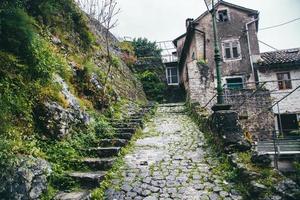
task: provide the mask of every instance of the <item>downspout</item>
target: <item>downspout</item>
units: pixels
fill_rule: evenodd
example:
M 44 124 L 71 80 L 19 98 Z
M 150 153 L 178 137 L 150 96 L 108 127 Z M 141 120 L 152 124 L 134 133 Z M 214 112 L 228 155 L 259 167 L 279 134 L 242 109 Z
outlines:
M 249 52 L 250 62 L 251 66 L 252 74 L 254 78 L 255 83 L 256 82 L 258 81 L 254 72 L 254 68 L 251 49 L 250 39 L 248 26 L 253 23 L 259 20 L 259 18 L 257 18 L 245 24 L 247 35 L 248 48 Z

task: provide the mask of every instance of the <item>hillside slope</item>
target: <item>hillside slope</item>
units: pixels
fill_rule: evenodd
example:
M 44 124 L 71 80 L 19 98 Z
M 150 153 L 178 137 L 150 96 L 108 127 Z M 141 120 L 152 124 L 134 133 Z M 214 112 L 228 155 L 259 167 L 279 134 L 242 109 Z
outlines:
M 1 0 L 0 5 L 0 132 L 1 137 L 0 146 L 0 197 L 7 199 L 41 199 L 41 194 L 47 192 L 46 196 L 51 196 L 59 187 L 68 188 L 75 186 L 63 176 L 63 172 L 72 168 L 72 160 L 82 156 L 78 150 L 95 142 L 99 137 L 103 138 L 111 133 L 108 118 L 125 118 L 129 111 L 135 110 L 147 102 L 141 83 L 135 77 L 121 59 L 121 53 L 118 47 L 118 42 L 111 34 L 110 42 L 112 53 L 113 68 L 106 85 L 104 85 L 108 68 L 108 60 L 106 55 L 103 28 L 95 20 L 91 20 L 76 6 L 72 0 Z M 34 190 L 33 184 L 39 185 L 38 190 Z M 34 184 L 34 177 L 39 177 Z

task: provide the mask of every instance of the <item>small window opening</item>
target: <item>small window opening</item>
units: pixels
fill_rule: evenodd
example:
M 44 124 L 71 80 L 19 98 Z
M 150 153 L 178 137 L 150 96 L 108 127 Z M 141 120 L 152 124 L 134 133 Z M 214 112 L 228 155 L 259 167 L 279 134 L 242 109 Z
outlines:
M 228 13 L 227 10 L 221 10 L 219 11 L 218 12 L 219 22 L 225 22 L 229 21 Z
M 227 84 L 227 88 L 230 89 L 243 89 L 244 85 L 243 87 L 243 79 L 240 77 L 236 78 L 227 78 L 226 80 Z
M 195 60 L 196 59 L 195 54 L 195 52 L 193 52 L 192 55 L 192 60 Z
M 285 72 L 283 73 L 277 73 L 277 77 L 279 90 L 283 90 L 292 89 L 292 84 L 290 74 L 289 72 Z

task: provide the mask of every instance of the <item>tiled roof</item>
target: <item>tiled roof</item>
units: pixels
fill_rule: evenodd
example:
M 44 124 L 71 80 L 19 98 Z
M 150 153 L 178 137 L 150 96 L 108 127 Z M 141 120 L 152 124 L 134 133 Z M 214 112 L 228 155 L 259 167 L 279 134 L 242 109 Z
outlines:
M 293 49 L 281 50 L 277 51 L 267 52 L 261 53 L 262 62 L 258 64 L 263 65 L 271 65 L 290 64 L 300 64 L 300 48 L 295 48 Z

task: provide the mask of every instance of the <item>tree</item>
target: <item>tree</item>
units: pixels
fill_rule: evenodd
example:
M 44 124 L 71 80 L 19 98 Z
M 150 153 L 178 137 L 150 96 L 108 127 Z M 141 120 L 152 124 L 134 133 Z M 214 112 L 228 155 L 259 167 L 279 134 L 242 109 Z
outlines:
M 105 93 L 107 81 L 111 73 L 112 68 L 115 64 L 115 60 L 113 58 L 111 54 L 109 41 L 110 31 L 117 26 L 118 21 L 119 20 L 114 18 L 120 13 L 120 9 L 116 6 L 118 5 L 117 0 L 76 0 L 76 1 L 81 8 L 89 15 L 99 21 L 99 23 L 103 26 L 105 34 L 105 38 L 106 56 L 109 66 L 105 77 L 104 84 L 104 93 Z
M 145 38 L 136 38 L 138 39 L 134 39 L 132 43 L 134 47 L 135 52 L 137 57 L 140 58 L 158 59 L 161 60 L 161 48 L 160 50 L 156 43 L 157 42 L 152 42 Z
M 164 67 L 162 61 L 161 55 L 161 51 L 155 42 L 152 42 L 145 38 L 137 38 L 132 41 L 132 45 L 134 48 L 135 54 L 137 57 L 137 62 L 134 66 L 134 70 L 143 84 L 143 87 L 148 99 L 152 101 L 156 101 L 161 102 L 164 100 L 164 95 L 166 90 L 165 73 Z

